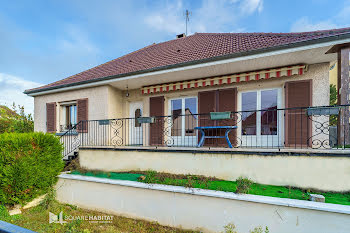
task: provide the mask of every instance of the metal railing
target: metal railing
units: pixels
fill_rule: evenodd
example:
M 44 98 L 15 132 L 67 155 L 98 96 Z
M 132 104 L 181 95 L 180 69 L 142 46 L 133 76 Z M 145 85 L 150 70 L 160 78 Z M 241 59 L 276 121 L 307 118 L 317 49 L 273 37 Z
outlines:
M 134 118 L 125 118 L 81 121 L 63 135 L 66 155 L 75 151 L 80 146 L 108 146 L 119 147 L 126 146 L 149 147 L 197 147 L 201 135 L 195 127 L 213 126 L 214 128 L 204 132 L 209 136 L 223 136 L 225 131 L 214 126 L 237 126 L 239 127 L 231 131 L 228 137 L 235 148 L 300 148 L 323 149 L 343 149 L 348 147 L 345 140 L 349 135 L 349 127 L 339 127 L 337 123 L 339 117 L 349 111 L 349 106 L 323 106 L 321 107 L 313 107 L 280 109 L 274 108 L 259 110 L 231 112 L 228 119 L 214 120 L 207 114 L 192 114 Z M 225 138 L 213 138 L 205 140 L 203 147 L 228 147 Z M 342 133 L 342 138 L 338 137 L 338 133 Z
M 74 129 L 74 126 L 77 124 L 67 124 L 69 125 L 66 124 L 64 125 L 60 125 L 59 128 L 60 131 L 59 132 L 63 133 L 68 131 Z

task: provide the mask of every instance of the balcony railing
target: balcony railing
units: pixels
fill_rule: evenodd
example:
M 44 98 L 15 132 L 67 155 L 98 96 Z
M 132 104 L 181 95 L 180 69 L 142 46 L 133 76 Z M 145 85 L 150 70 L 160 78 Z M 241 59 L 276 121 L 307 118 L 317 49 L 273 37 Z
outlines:
M 233 129 L 228 136 L 234 148 L 294 148 L 327 149 L 344 149 L 348 147 L 346 139 L 349 135 L 349 125 L 340 127 L 337 120 L 349 111 L 349 106 L 326 106 L 324 107 L 315 107 L 280 109 L 272 108 L 262 110 L 231 112 L 228 118 L 219 120 L 211 118 L 210 114 L 195 114 L 148 117 L 81 121 L 70 129 L 62 138 L 69 151 L 74 147 L 85 146 L 102 146 L 125 147 L 131 146 L 144 147 L 197 147 L 201 134 L 195 127 L 213 126 L 215 129 L 205 130 L 206 136 L 221 136 L 225 135 L 225 131 L 214 126 L 237 126 L 237 129 Z M 225 138 L 211 138 L 205 140 L 203 147 L 228 147 Z M 72 131 L 77 132 L 77 135 L 69 136 Z
M 60 133 L 63 133 L 74 129 L 76 124 L 66 124 L 64 125 L 60 125 L 59 130 Z

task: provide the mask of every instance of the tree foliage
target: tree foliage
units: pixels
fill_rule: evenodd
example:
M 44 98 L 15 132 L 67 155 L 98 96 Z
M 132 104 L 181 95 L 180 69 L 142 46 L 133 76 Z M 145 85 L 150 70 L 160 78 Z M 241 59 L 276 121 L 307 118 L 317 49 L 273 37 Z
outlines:
M 334 84 L 330 84 L 330 105 L 336 105 L 337 103 L 337 89 L 335 85 Z M 337 125 L 337 121 L 338 117 L 334 115 L 333 115 L 331 116 L 330 117 L 330 124 L 331 126 L 335 126 Z
M 12 108 L 13 109 L 11 109 L 6 106 L 0 105 L 0 133 L 13 133 L 11 132 L 20 133 L 24 133 L 33 132 L 34 130 L 34 124 L 33 119 L 31 114 L 26 114 L 23 106 L 18 105 L 18 106 L 14 103 L 13 102 Z
M 337 103 L 337 89 L 335 85 L 334 84 L 330 84 L 330 105 L 336 105 Z
M 0 134 L 0 204 L 7 204 L 11 205 L 18 204 L 23 204 L 47 192 L 57 181 L 57 176 L 63 168 L 62 152 L 63 148 L 58 137 L 51 134 L 46 134 L 45 133 L 8 133 Z

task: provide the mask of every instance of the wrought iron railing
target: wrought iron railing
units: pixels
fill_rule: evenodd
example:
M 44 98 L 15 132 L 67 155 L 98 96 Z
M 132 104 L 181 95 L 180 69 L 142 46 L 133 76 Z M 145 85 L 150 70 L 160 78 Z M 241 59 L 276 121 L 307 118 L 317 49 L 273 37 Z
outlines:
M 63 158 L 65 159 L 69 159 L 69 156 L 74 156 L 75 154 L 78 150 L 81 144 L 82 139 L 85 135 L 80 131 L 82 122 L 78 122 L 80 123 L 74 125 L 70 125 L 70 128 L 66 130 L 61 130 L 62 134 L 61 136 L 60 134 L 60 140 L 64 147 L 63 152 Z
M 74 128 L 76 124 L 66 124 L 64 125 L 60 125 L 59 129 L 61 133 L 67 132 L 68 131 L 74 129 Z
M 129 146 L 146 147 L 197 147 L 201 135 L 196 127 L 213 126 L 213 129 L 206 130 L 205 134 L 209 136 L 224 136 L 225 130 L 215 126 L 238 126 L 230 132 L 229 137 L 233 147 L 248 148 L 301 148 L 324 149 L 343 149 L 348 148 L 349 126 L 345 127 L 337 124 L 339 117 L 349 112 L 349 106 L 324 106 L 322 107 L 314 107 L 279 109 L 271 108 L 262 110 L 231 112 L 228 119 L 215 120 L 208 114 L 196 114 L 160 116 L 135 118 L 122 118 L 114 119 L 81 121 L 64 135 L 66 139 L 64 143 L 67 147 L 66 152 L 71 154 L 80 146 L 96 147 L 101 146 L 125 147 Z M 205 140 L 203 147 L 228 147 L 225 138 L 211 138 Z M 76 131 L 76 134 L 69 134 Z

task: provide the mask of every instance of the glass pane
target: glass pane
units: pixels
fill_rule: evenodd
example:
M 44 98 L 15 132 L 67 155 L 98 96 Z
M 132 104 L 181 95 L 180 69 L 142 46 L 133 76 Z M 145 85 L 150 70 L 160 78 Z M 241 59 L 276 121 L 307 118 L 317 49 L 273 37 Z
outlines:
M 70 123 L 72 126 L 76 124 L 77 122 L 77 112 L 76 105 L 71 105 L 70 108 Z
M 266 111 L 261 111 L 261 135 L 277 135 L 277 105 L 278 91 L 276 90 L 269 90 L 265 91 L 261 91 L 261 110 L 265 110 Z
M 247 112 L 243 112 L 242 115 L 242 135 L 256 135 L 256 111 L 255 111 L 257 107 L 257 92 L 245 92 L 247 93 L 242 93 L 242 111 L 249 111 Z
M 137 119 L 137 118 L 141 117 L 141 109 L 136 109 L 134 114 L 135 120 L 135 127 L 141 127 L 141 125 Z
M 197 114 L 197 99 L 195 98 L 186 98 L 185 101 L 185 135 L 188 136 L 195 136 L 194 126 L 195 128 L 197 125 L 197 115 L 194 114 Z
M 181 136 L 182 126 L 182 121 L 181 117 L 182 111 L 182 99 L 178 99 L 174 100 L 171 100 L 171 112 L 172 118 L 171 135 L 174 136 Z

